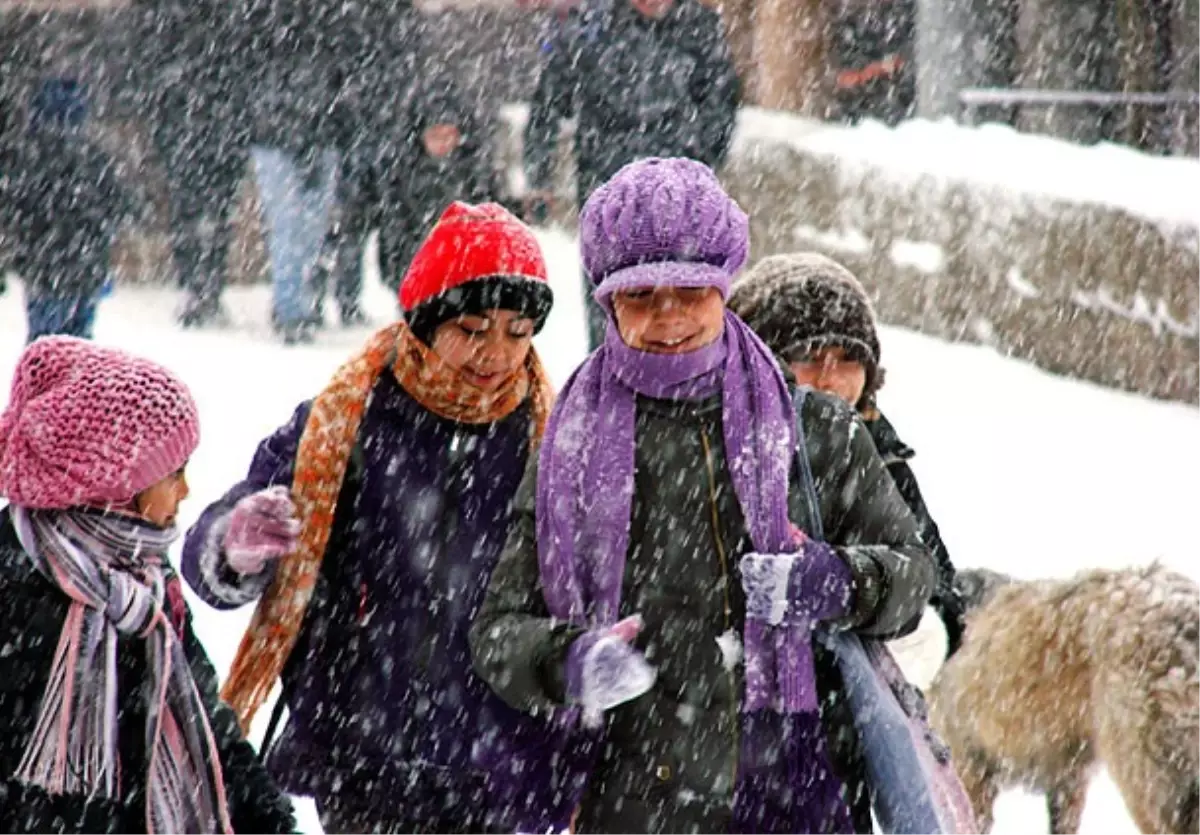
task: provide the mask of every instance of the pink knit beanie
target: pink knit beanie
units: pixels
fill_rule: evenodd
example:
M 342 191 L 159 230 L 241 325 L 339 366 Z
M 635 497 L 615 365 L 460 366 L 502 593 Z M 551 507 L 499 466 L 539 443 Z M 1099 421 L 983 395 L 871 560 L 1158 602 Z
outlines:
M 48 509 L 127 503 L 139 493 L 182 468 L 199 443 L 199 421 L 196 403 L 185 384 L 158 364 L 95 343 L 69 337 L 49 337 L 36 341 L 24 351 L 14 375 L 9 403 L 0 419 L 0 495 L 19 506 Z

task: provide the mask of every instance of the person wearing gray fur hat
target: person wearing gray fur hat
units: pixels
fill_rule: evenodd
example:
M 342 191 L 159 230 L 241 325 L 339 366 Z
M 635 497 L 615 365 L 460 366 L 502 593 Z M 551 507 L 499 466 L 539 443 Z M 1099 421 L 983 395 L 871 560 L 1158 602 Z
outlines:
M 902 442 L 890 422 L 879 412 L 875 401 L 886 377 L 880 363 L 881 352 L 874 309 L 865 288 L 849 270 L 835 261 L 817 253 L 793 253 L 763 258 L 734 284 L 727 305 L 769 346 L 799 383 L 840 397 L 859 411 L 892 478 L 920 526 L 922 538 L 937 558 L 939 568 L 937 589 L 931 601 L 947 629 L 947 658 L 959 649 L 963 632 L 963 605 L 954 583 L 955 569 L 908 462 L 915 452 Z

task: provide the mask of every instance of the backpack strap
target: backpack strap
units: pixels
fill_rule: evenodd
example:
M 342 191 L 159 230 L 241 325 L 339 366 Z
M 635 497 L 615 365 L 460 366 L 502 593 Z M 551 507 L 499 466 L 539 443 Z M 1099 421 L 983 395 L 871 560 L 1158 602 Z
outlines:
M 803 418 L 803 409 L 811 389 L 807 387 L 797 386 L 793 391 L 793 401 L 796 418 L 796 429 L 797 445 L 793 462 L 795 476 L 803 491 L 809 514 L 810 525 L 809 536 L 817 540 L 825 540 L 819 500 L 807 448 L 807 442 Z
M 264 737 L 259 746 L 258 755 L 259 761 L 265 765 L 268 753 L 273 742 L 286 705 L 286 699 L 282 691 L 275 703 L 271 713 Z

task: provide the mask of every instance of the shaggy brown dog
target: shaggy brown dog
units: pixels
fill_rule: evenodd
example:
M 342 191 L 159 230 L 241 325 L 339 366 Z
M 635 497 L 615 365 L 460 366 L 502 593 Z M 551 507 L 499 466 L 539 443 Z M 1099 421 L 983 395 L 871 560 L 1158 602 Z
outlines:
M 1193 581 L 1156 564 L 1144 569 L 1087 572 L 1065 581 L 1019 582 L 991 573 L 961 572 L 961 584 L 980 606 L 968 615 L 965 644 L 935 677 L 929 696 L 931 719 L 937 732 L 948 742 L 984 832 L 991 828 L 993 803 L 1000 789 L 1016 784 L 1046 793 L 1053 833 L 1077 832 L 1093 766 L 1105 764 L 1142 832 L 1179 833 L 1200 831 L 1198 800 L 1200 747 L 1200 681 L 1197 674 L 1200 627 L 1200 591 Z

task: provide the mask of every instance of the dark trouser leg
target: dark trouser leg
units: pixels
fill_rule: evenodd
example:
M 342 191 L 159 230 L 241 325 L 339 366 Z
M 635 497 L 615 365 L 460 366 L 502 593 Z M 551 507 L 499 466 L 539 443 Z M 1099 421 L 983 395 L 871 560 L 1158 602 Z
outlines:
M 586 275 L 582 275 L 583 290 L 588 338 L 588 348 L 589 352 L 593 351 L 603 344 L 608 321 L 606 313 L 592 297 L 593 287 L 591 281 Z
M 342 234 L 342 244 L 337 251 L 335 294 L 344 320 L 348 322 L 360 314 L 366 241 L 372 229 L 379 225 L 380 179 L 380 165 L 373 163 L 378 154 L 365 152 L 349 164 L 344 191 Z
M 389 210 L 385 207 L 382 212 L 383 216 L 379 224 L 379 257 L 382 282 L 394 291 L 398 291 L 410 263 L 421 243 L 422 230 L 413 228 L 398 219 L 389 219 Z
M 581 273 L 581 277 L 584 300 L 585 322 L 587 330 L 589 352 L 593 351 L 603 344 L 607 327 L 607 315 L 592 296 L 594 288 L 591 281 L 586 274 Z M 579 175 L 578 188 L 578 206 L 581 211 L 591 193 L 608 179 L 601 171 L 589 172 L 580 171 Z M 618 166 L 611 166 L 614 175 Z
M 364 235 L 348 235 L 342 239 L 336 252 L 335 273 L 336 277 L 335 296 L 344 322 L 348 324 L 361 317 L 361 300 L 366 240 Z
M 68 317 L 67 307 L 69 299 L 27 293 L 26 302 L 27 332 L 27 343 L 31 343 L 41 337 L 63 333 L 62 329 Z
M 55 295 L 29 294 L 26 304 L 28 333 L 27 344 L 43 336 L 64 335 L 92 339 L 97 303 L 96 295 Z
M 161 151 L 168 164 L 172 244 L 181 285 L 188 293 L 188 306 L 208 315 L 216 312 L 225 286 L 227 258 L 233 231 L 229 222 L 233 204 L 246 169 L 245 150 L 208 142 L 209 136 L 186 137 Z

